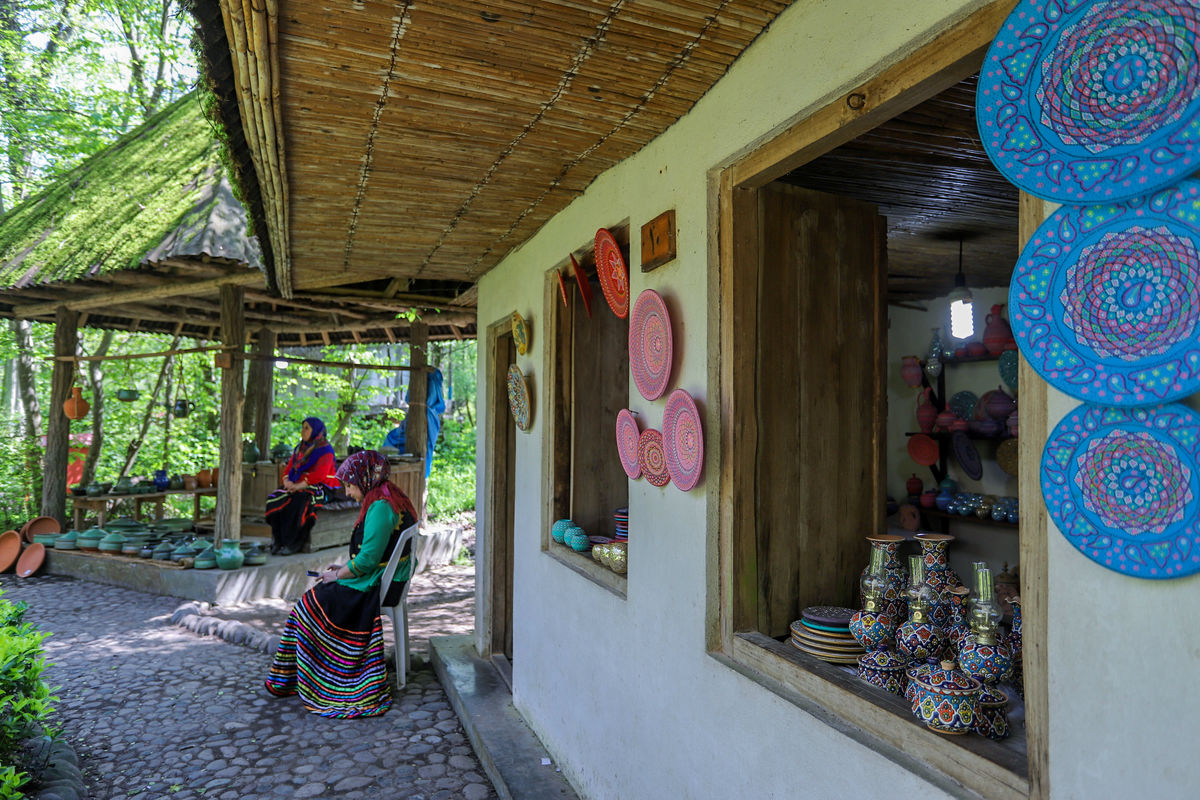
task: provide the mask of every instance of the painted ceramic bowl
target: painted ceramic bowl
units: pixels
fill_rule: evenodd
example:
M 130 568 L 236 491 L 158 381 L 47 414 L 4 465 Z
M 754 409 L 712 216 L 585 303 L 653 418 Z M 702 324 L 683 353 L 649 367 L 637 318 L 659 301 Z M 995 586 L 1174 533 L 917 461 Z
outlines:
M 78 532 L 74 530 L 70 530 L 55 539 L 54 546 L 55 550 L 73 550 L 78 549 L 77 542 Z
M 990 739 L 998 741 L 1007 738 L 1011 732 L 1007 715 L 1008 699 L 1003 693 L 993 689 L 985 689 L 980 698 L 978 713 L 974 728 L 975 732 Z
M 927 674 L 915 677 L 918 715 L 929 728 L 940 733 L 957 735 L 969 732 L 974 728 L 979 709 L 979 702 L 982 695 L 982 683 L 955 667 L 954 661 L 941 661 L 939 666 L 931 668 Z
M 560 519 L 553 524 L 551 531 L 552 539 L 556 542 L 561 544 L 565 543 L 565 535 L 568 530 L 575 527 L 574 523 L 569 519 Z

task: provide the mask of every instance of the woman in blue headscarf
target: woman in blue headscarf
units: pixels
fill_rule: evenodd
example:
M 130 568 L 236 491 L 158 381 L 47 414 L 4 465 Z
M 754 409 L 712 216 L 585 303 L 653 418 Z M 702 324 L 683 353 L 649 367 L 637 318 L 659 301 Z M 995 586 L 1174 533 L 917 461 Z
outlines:
M 316 510 L 330 501 L 336 488 L 340 485 L 335 475 L 335 458 L 333 448 L 327 443 L 325 425 L 319 418 L 309 417 L 303 421 L 300 440 L 286 465 L 281 488 L 267 497 L 265 516 L 272 529 L 272 554 L 287 555 L 297 552 L 306 544 L 316 517 Z

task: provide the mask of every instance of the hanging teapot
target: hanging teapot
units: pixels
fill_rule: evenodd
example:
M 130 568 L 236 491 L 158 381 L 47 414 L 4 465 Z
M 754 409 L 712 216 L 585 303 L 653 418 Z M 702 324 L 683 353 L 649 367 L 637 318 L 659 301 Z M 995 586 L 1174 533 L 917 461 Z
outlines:
M 153 484 L 159 491 L 166 490 L 170 485 L 170 480 L 166 469 L 159 469 L 154 472 Z
M 190 412 L 195 409 L 195 403 L 182 398 L 178 398 L 170 409 L 173 414 L 176 418 L 184 418 L 188 416 Z

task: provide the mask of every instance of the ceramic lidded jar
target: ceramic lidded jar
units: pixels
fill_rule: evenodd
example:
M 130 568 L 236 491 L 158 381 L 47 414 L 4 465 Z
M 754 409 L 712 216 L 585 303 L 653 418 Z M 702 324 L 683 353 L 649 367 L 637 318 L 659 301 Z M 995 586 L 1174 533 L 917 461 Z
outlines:
M 974 728 L 982 694 L 982 683 L 956 667 L 953 661 L 945 660 L 926 674 L 913 679 L 916 684 L 918 715 L 931 729 L 941 733 L 957 735 L 969 732 Z
M 858 658 L 858 677 L 895 695 L 904 695 L 908 682 L 905 672 L 906 666 L 904 661 L 888 649 L 879 649 L 864 654 Z

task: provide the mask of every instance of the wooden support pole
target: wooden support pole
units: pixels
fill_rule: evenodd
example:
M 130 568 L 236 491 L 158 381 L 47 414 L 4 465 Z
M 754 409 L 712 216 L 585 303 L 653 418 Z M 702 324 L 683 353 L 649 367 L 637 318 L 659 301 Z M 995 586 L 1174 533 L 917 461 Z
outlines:
M 242 488 L 241 470 L 242 452 L 242 413 L 244 401 L 243 378 L 244 368 L 242 358 L 229 358 L 229 364 L 221 369 L 221 408 L 219 420 L 220 432 L 219 468 L 214 537 L 218 542 L 222 539 L 240 539 Z M 235 346 L 234 353 L 240 352 L 245 340 L 245 332 L 242 302 L 243 290 L 239 287 L 224 284 L 221 288 L 221 340 L 223 344 Z
M 263 460 L 268 459 L 271 446 L 273 402 L 274 394 L 274 364 L 277 336 L 274 330 L 263 327 L 254 348 L 255 360 L 251 362 L 251 385 L 255 388 L 253 412 L 255 443 Z
M 46 444 L 41 504 L 41 515 L 54 517 L 66 528 L 65 504 L 69 448 L 70 421 L 65 415 L 63 405 L 70 393 L 75 370 L 74 363 L 55 360 L 51 380 L 51 396 L 46 415 Z M 54 350 L 56 355 L 74 355 L 77 345 L 77 338 L 79 313 L 60 305 L 55 312 Z
M 409 406 L 406 416 L 406 444 L 408 453 L 420 456 L 423 464 L 426 456 L 428 432 L 427 419 L 427 389 L 428 383 L 426 370 L 427 360 L 426 352 L 428 328 L 426 323 L 417 321 L 412 324 L 410 342 L 412 370 L 410 374 L 409 397 Z M 424 516 L 424 496 L 420 498 L 411 498 Z M 425 470 L 421 470 L 421 485 L 424 486 Z

